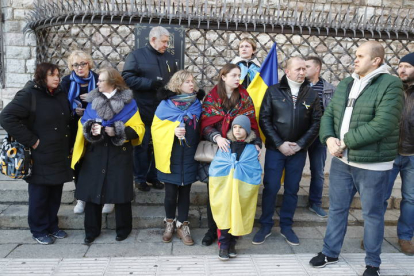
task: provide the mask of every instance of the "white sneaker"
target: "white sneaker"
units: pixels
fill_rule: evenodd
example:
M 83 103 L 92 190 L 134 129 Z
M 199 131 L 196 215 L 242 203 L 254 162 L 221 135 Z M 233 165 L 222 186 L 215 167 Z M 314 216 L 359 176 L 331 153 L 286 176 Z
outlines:
M 74 208 L 74 213 L 77 214 L 82 214 L 84 211 L 85 206 L 85 202 L 80 200 L 77 200 L 77 203 L 75 207 Z
M 102 213 L 103 213 L 107 214 L 112 212 L 114 209 L 114 204 L 104 204 L 102 211 Z

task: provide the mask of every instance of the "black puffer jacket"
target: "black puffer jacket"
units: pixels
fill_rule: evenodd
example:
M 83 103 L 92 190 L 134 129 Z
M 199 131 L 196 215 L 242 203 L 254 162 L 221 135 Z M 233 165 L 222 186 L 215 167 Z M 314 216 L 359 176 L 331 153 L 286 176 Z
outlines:
M 158 179 L 163 182 L 179 185 L 187 185 L 193 183 L 197 180 L 198 167 L 199 163 L 193 159 L 200 139 L 200 130 L 199 121 L 198 121 L 195 129 L 193 125 L 189 125 L 189 121 L 185 121 L 186 135 L 185 133 L 186 143 L 180 144 L 179 140 L 175 135 L 170 161 L 170 166 L 171 174 L 166 174 L 162 172 L 158 171 L 157 172 Z M 158 93 L 159 100 L 165 100 L 172 96 L 177 95 L 169 90 L 161 89 Z M 196 97 L 200 100 L 204 97 L 205 93 L 203 90 L 199 90 Z
M 70 168 L 70 128 L 72 119 L 66 94 L 62 92 L 60 87 L 52 94 L 45 88 L 38 85 L 34 81 L 29 81 L 24 88 L 17 93 L 14 98 L 3 110 L 0 117 L 1 124 L 6 131 L 19 142 L 28 147 L 33 146 L 39 138 L 39 146 L 34 150 L 32 150 L 33 168 L 32 175 L 25 180 L 31 184 L 54 185 L 72 181 L 72 171 Z M 33 123 L 28 126 L 32 99 L 32 93 L 34 93 L 36 100 L 36 110 Z
M 126 83 L 134 93 L 134 97 L 139 108 L 142 120 L 146 126 L 150 126 L 152 122 L 156 109 L 160 101 L 156 98 L 156 89 L 151 88 L 152 82 L 157 81 L 157 77 L 161 77 L 164 84 L 167 84 L 170 79 L 177 70 L 178 70 L 176 61 L 170 53 L 166 52 L 162 54 L 157 51 L 151 46 L 147 44 L 147 46 L 136 50 L 132 52 L 127 56 L 123 70 L 122 75 Z
M 266 138 L 266 148 L 275 150 L 286 141 L 296 142 L 304 151 L 310 146 L 317 136 L 319 130 L 321 114 L 321 109 L 318 95 L 309 85 L 307 80 L 301 85 L 295 107 L 293 103 L 291 91 L 286 76 L 283 76 L 280 83 L 269 87 L 266 92 L 260 109 L 259 124 Z
M 400 128 L 400 136 L 399 149 L 399 153 L 403 155 L 410 155 L 414 154 L 414 84 L 406 89 L 405 94 L 405 101 L 402 116 Z

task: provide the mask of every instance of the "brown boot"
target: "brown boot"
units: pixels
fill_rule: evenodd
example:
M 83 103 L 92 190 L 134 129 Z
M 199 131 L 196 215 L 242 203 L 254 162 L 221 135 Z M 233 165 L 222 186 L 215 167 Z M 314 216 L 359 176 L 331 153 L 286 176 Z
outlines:
M 410 240 L 406 240 L 400 239 L 398 241 L 399 246 L 400 244 L 401 250 L 402 252 L 407 255 L 414 255 L 414 245 Z
M 175 225 L 174 226 L 175 219 L 164 219 L 165 229 L 162 239 L 163 239 L 163 242 L 167 243 L 171 242 L 174 231 Z
M 190 222 L 186 221 L 182 223 L 178 221 L 177 222 L 177 234 L 178 236 L 182 241 L 185 245 L 193 245 L 194 243 L 193 239 L 192 239 L 189 227 L 189 223 Z

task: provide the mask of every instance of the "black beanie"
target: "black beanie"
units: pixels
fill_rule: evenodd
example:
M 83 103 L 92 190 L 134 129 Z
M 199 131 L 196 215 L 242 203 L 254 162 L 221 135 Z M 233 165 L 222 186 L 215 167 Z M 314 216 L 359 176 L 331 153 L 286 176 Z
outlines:
M 401 57 L 400 63 L 403 62 L 409 63 L 410 65 L 414 66 L 414 53 L 412 53 L 405 55 L 402 59 Z

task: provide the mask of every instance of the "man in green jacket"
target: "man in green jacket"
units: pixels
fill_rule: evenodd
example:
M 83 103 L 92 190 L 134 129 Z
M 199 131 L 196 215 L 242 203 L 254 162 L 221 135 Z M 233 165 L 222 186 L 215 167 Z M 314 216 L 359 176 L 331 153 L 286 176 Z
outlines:
M 333 156 L 330 173 L 329 197 L 330 201 L 329 216 L 322 252 L 310 260 L 310 264 L 315 267 L 323 267 L 337 262 L 346 232 L 349 208 L 355 193 L 359 192 L 361 201 L 364 224 L 364 246 L 366 251 L 364 276 L 379 275 L 380 257 L 381 249 L 384 233 L 384 211 L 389 176 L 393 167 L 393 161 L 397 155 L 399 134 L 399 122 L 403 105 L 403 86 L 400 79 L 389 74 L 387 66 L 383 64 L 384 56 L 384 47 L 377 41 L 368 41 L 360 46 L 356 51 L 355 70 L 353 74 L 339 83 L 333 98 L 322 117 L 319 135 L 322 143 L 326 143 L 329 151 Z

